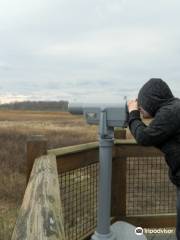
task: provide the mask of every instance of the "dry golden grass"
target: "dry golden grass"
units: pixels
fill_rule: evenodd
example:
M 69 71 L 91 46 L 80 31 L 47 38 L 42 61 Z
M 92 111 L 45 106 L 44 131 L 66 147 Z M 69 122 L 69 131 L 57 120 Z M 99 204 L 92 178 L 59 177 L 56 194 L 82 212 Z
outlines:
M 47 137 L 48 141 L 48 148 L 54 148 L 95 141 L 97 140 L 97 127 L 87 125 L 82 117 L 73 116 L 68 113 L 52 112 L 14 111 L 4 111 L 0 111 L 0 240 L 7 240 L 11 238 L 12 229 L 14 225 L 18 210 L 21 204 L 25 189 L 26 169 L 26 156 L 25 149 L 27 138 L 32 135 L 37 134 L 41 134 Z M 132 136 L 128 130 L 127 137 L 132 139 Z
M 82 117 L 73 116 L 68 113 L 48 112 L 17 111 L 0 111 L 0 240 L 6 240 L 10 239 L 12 231 L 14 225 L 18 210 L 21 204 L 25 189 L 26 169 L 26 156 L 25 149 L 27 138 L 32 135 L 37 134 L 42 134 L 48 138 L 48 148 L 55 148 L 63 146 L 73 145 L 97 140 L 97 127 L 93 126 L 87 126 L 87 125 Z

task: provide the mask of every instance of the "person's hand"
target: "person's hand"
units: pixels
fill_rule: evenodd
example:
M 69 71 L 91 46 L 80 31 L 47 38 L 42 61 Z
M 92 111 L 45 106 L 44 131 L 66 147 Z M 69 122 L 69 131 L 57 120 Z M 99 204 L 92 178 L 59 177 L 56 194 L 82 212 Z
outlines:
M 127 103 L 129 114 L 131 111 L 138 110 L 138 104 L 137 99 L 135 100 L 129 100 Z

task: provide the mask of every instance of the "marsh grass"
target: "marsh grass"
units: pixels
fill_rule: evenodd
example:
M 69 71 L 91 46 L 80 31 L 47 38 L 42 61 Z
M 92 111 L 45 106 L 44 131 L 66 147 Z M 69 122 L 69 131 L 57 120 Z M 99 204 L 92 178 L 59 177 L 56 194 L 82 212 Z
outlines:
M 95 141 L 97 140 L 97 128 L 93 126 L 87 126 L 83 118 L 74 116 L 67 113 L 20 111 L 0 111 L 0 240 L 9 240 L 11 236 L 16 219 L 18 211 L 22 202 L 23 197 L 26 185 L 25 186 L 26 174 L 26 142 L 29 136 L 39 134 L 44 135 L 48 140 L 48 148 L 54 148 L 66 146 Z

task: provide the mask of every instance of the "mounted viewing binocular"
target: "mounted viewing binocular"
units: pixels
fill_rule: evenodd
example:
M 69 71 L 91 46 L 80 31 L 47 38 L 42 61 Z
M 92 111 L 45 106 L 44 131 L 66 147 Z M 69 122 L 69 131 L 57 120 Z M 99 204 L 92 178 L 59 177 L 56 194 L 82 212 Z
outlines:
M 141 236 L 135 235 L 136 228 L 132 225 L 123 221 L 119 221 L 111 225 L 110 221 L 111 213 L 111 189 L 112 167 L 112 148 L 114 144 L 114 127 L 122 127 L 124 128 L 128 126 L 128 122 L 129 114 L 126 100 L 122 104 L 89 104 L 73 103 L 69 104 L 68 109 L 69 113 L 80 115 L 84 115 L 87 123 L 93 125 L 99 125 L 99 162 L 100 166 L 99 171 L 99 177 L 98 200 L 97 221 L 97 226 L 96 230 L 92 236 L 91 235 L 91 240 L 146 240 L 146 237 L 142 234 Z
M 73 103 L 69 104 L 68 109 L 69 113 L 80 115 L 84 115 L 85 118 L 87 123 L 93 125 L 97 125 L 100 123 L 101 113 L 102 112 L 104 112 L 106 116 L 107 126 L 108 127 L 127 127 L 128 123 L 128 117 L 129 115 L 126 101 L 122 102 L 124 103 L 116 104 L 89 104 Z

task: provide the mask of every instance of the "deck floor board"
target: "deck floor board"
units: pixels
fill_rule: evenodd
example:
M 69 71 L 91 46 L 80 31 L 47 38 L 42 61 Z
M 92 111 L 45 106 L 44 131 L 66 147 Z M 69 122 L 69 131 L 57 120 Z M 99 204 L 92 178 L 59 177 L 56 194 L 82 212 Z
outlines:
M 174 235 L 176 234 L 155 234 L 157 235 L 151 234 L 146 234 L 147 240 L 177 240 L 176 236 Z

